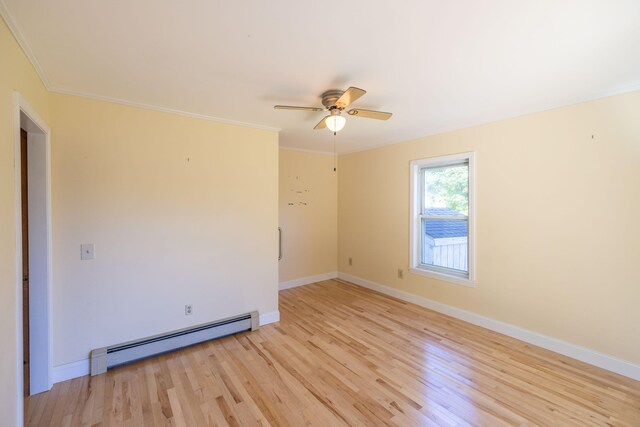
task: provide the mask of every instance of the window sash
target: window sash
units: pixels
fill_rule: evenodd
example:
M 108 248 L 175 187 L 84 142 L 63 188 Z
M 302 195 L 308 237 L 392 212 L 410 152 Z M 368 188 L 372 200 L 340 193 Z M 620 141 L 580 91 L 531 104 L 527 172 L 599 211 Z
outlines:
M 450 274 L 465 278 L 469 278 L 470 258 L 470 249 L 469 226 L 468 217 L 463 218 L 459 217 L 455 217 L 455 219 L 444 219 L 441 217 L 425 216 L 421 216 L 420 223 L 420 245 L 418 257 L 418 267 L 443 273 Z M 435 218 L 436 220 L 455 221 L 463 221 L 467 223 L 466 247 L 465 262 L 466 270 L 453 268 L 454 267 L 446 267 L 436 264 L 424 262 L 426 254 L 424 253 L 426 236 L 426 224 L 431 218 Z
M 462 214 L 457 216 L 437 215 L 429 215 L 421 214 L 419 215 L 420 219 L 435 220 L 449 220 L 453 221 L 457 220 L 462 221 L 468 221 L 469 217 L 466 215 Z
M 441 169 L 450 167 L 467 166 L 467 179 L 470 186 L 471 180 L 470 174 L 469 159 L 464 159 L 443 163 L 439 163 L 435 165 L 423 166 L 419 168 L 419 177 L 420 195 L 419 199 L 420 207 L 420 213 L 418 214 L 420 233 L 420 244 L 418 250 L 418 267 L 423 269 L 442 273 L 467 279 L 470 278 L 470 258 L 469 215 L 460 214 L 455 216 L 451 215 L 429 215 L 424 213 L 427 208 L 425 201 L 427 195 L 425 186 L 426 182 L 426 174 L 428 170 Z M 425 258 L 424 252 L 426 233 L 426 220 L 467 221 L 467 241 L 466 262 L 467 270 L 462 270 L 430 264 L 423 262 Z M 467 199 L 468 204 L 470 197 L 468 193 Z

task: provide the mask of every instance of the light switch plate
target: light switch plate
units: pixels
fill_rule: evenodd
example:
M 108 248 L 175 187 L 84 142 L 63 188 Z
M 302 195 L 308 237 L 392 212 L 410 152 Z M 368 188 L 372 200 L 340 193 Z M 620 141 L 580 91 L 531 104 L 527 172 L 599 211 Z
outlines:
M 81 260 L 88 260 L 95 259 L 95 248 L 94 244 L 81 244 Z

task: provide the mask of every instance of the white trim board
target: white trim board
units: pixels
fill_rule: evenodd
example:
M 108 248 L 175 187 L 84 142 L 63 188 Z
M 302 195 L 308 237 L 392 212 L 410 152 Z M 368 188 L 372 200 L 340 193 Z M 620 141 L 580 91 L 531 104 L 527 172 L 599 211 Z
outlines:
M 35 238 L 36 245 L 30 248 L 29 257 L 34 263 L 30 292 L 32 296 L 30 303 L 33 309 L 30 313 L 30 343 L 31 359 L 30 370 L 31 392 L 36 393 L 51 389 L 53 382 L 53 372 L 51 360 L 52 350 L 52 290 L 51 176 L 50 128 L 37 112 L 19 92 L 13 91 L 14 167 L 15 227 L 15 261 L 16 341 L 15 345 L 16 353 L 16 419 L 19 426 L 24 422 L 23 345 L 22 252 L 21 179 L 21 145 L 20 128 L 24 124 L 33 145 L 28 149 L 31 154 L 38 153 L 32 160 L 37 160 L 37 175 L 32 175 L 35 193 L 30 191 L 30 197 L 36 195 L 36 206 L 40 206 L 35 216 L 30 214 L 30 220 L 34 219 L 35 230 L 30 236 L 30 242 Z
M 261 314 L 259 316 L 259 322 L 260 326 L 263 326 L 272 323 L 278 322 L 280 319 L 280 315 L 279 311 L 273 311 L 273 312 Z
M 338 272 L 334 271 L 317 275 L 304 277 L 283 282 L 279 282 L 279 290 L 283 290 L 291 288 L 305 285 L 322 281 L 327 280 L 333 279 L 338 277 Z
M 640 381 L 640 365 L 598 352 L 594 350 L 551 337 L 500 321 L 416 295 L 355 276 L 339 272 L 338 278 L 355 284 L 435 311 L 531 344 L 619 374 L 636 380 Z
M 84 359 L 78 361 L 54 367 L 53 370 L 53 379 L 54 383 L 58 383 L 64 381 L 88 375 L 89 375 L 90 371 L 90 364 L 89 359 Z
M 80 377 L 85 376 L 90 374 L 90 363 L 89 359 L 84 359 L 78 361 L 53 367 L 53 383 L 56 383 Z M 280 317 L 279 311 L 272 312 L 259 315 L 259 320 L 260 326 L 262 326 L 279 321 Z

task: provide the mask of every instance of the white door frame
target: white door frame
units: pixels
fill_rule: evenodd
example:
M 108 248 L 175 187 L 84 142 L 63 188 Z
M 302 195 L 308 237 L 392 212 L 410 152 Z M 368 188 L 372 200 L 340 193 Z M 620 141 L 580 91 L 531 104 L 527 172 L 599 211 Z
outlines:
M 27 129 L 30 139 L 38 142 L 39 168 L 45 168 L 37 173 L 42 177 L 38 190 L 43 199 L 37 204 L 42 211 L 38 215 L 41 219 L 35 239 L 41 252 L 38 263 L 38 279 L 29 295 L 35 295 L 34 302 L 37 310 L 30 310 L 30 365 L 31 389 L 33 394 L 51 389 L 53 384 L 51 323 L 52 307 L 52 237 L 51 204 L 51 170 L 50 129 L 47 124 L 21 94 L 14 90 L 14 142 L 15 199 L 16 253 L 16 336 L 17 362 L 18 416 L 20 420 L 23 415 L 24 394 L 23 375 L 23 335 L 22 302 L 22 240 L 20 134 L 21 125 Z

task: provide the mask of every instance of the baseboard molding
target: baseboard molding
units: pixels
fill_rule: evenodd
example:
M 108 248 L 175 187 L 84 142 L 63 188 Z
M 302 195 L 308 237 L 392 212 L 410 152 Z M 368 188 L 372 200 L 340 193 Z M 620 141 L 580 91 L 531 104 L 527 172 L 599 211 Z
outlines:
M 640 381 L 640 365 L 598 352 L 594 350 L 551 337 L 500 321 L 416 295 L 380 284 L 355 276 L 340 272 L 337 277 L 355 284 L 450 316 L 467 322 L 555 352 L 610 371 Z
M 86 359 L 78 361 L 58 366 L 53 367 L 53 382 L 56 383 L 80 377 L 87 375 L 89 375 L 90 369 L 89 359 Z
M 79 361 L 53 367 L 53 384 L 60 382 L 84 376 L 89 375 L 90 371 L 90 364 L 89 359 L 85 359 Z M 271 323 L 278 322 L 280 317 L 279 311 L 275 311 L 270 313 L 260 314 L 259 319 L 260 326 L 261 326 Z
M 277 322 L 280 320 L 280 316 L 279 311 L 275 311 L 273 312 L 261 314 L 259 316 L 259 320 L 260 326 L 263 326 L 268 324 Z
M 279 283 L 279 290 L 283 290 L 299 286 L 301 286 L 321 281 L 333 279 L 338 277 L 338 272 L 334 271 L 317 275 L 300 278 L 287 281 Z

